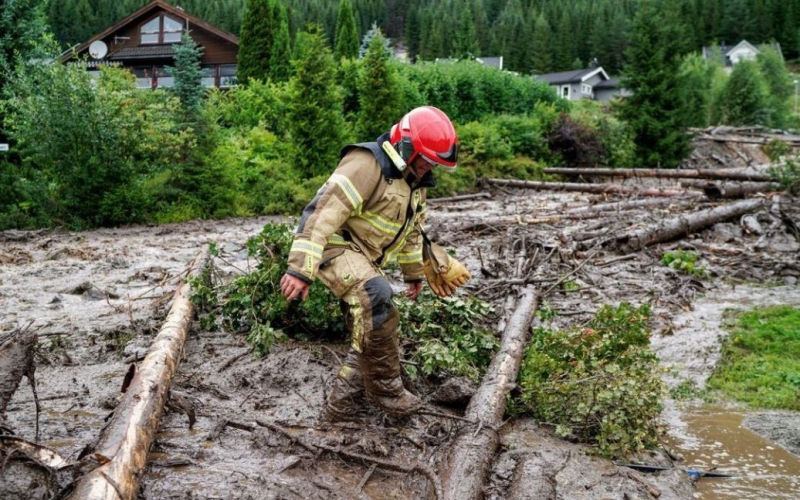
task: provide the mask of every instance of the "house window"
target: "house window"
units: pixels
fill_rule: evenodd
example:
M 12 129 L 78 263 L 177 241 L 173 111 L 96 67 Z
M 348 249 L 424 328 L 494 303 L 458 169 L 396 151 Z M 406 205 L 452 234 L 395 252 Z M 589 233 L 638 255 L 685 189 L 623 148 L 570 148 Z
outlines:
M 216 66 L 202 66 L 201 71 L 201 84 L 205 87 L 214 87 L 216 84 Z
M 582 90 L 583 94 L 586 94 L 591 95 L 592 93 L 592 85 L 582 84 Z
M 157 88 L 165 88 L 174 87 L 175 83 L 175 79 L 172 74 L 168 73 L 164 67 L 156 67 L 157 84 Z
M 237 85 L 236 68 L 236 64 L 230 64 L 226 65 L 220 65 L 220 88 L 227 88 L 232 87 Z
M 566 86 L 562 86 L 562 97 L 568 99 L 570 96 L 570 86 L 568 85 L 564 85 Z
M 176 43 L 180 42 L 184 27 L 183 22 L 166 15 L 162 15 L 152 19 L 140 27 L 140 44 Z
M 136 88 L 152 88 L 153 84 L 152 79 L 152 68 L 149 66 L 145 67 L 137 67 L 133 68 L 133 72 L 136 79 Z

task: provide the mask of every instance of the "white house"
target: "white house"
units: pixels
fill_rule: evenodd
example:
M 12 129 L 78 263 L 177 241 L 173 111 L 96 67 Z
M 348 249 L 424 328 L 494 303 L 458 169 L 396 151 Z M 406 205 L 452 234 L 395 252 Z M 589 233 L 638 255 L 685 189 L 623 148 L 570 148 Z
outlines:
M 702 54 L 705 59 L 712 59 L 717 60 L 724 65 L 726 71 L 731 71 L 734 65 L 744 60 L 755 60 L 758 54 L 760 54 L 764 47 L 773 47 L 782 58 L 783 56 L 779 43 L 761 45 L 758 47 L 743 39 L 739 44 L 731 47 L 723 42 L 720 46 L 703 47 Z
M 538 75 L 533 76 L 554 88 L 560 97 L 570 100 L 589 99 L 601 101 L 607 101 L 619 96 L 631 95 L 619 86 L 619 82 L 615 79 L 610 78 L 603 68 L 598 66 L 593 68 Z

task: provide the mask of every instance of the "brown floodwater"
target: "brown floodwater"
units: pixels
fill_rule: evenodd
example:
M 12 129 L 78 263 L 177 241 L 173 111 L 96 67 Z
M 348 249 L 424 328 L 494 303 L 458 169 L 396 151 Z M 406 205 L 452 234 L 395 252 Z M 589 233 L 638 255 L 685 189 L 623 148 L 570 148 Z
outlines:
M 676 452 L 684 456 L 686 468 L 699 469 L 717 467 L 716 471 L 737 476 L 733 478 L 705 478 L 698 481 L 695 498 L 705 500 L 753 500 L 776 499 L 787 500 L 800 498 L 800 458 L 790 453 L 779 445 L 754 433 L 742 425 L 744 412 L 715 407 L 702 407 L 680 411 L 680 417 L 683 425 L 671 426 L 666 443 Z

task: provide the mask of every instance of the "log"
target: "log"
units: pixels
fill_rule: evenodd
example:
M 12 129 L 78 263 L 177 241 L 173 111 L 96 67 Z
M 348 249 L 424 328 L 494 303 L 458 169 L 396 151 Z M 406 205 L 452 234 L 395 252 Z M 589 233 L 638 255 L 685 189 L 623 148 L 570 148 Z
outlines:
M 681 181 L 680 185 L 685 188 L 701 189 L 710 200 L 737 198 L 743 198 L 750 194 L 764 193 L 780 189 L 778 185 L 768 182 L 751 182 L 747 183 L 739 182 L 722 182 L 718 183 L 696 180 L 694 181 L 691 180 L 687 181 Z
M 764 199 L 751 199 L 675 217 L 634 231 L 606 242 L 604 246 L 615 248 L 626 254 L 637 251 L 652 244 L 670 241 L 685 235 L 710 227 L 717 223 L 732 219 L 757 210 L 765 206 Z
M 515 384 L 523 351 L 529 336 L 532 319 L 538 307 L 539 295 L 531 288 L 526 288 L 503 334 L 501 349 L 495 356 L 480 386 L 468 405 L 465 417 L 471 420 L 480 422 L 476 431 L 473 426 L 467 426 L 460 431 L 444 463 L 443 482 L 445 500 L 477 500 L 483 497 L 483 487 L 490 465 L 499 445 L 499 430 L 506 410 L 507 394 Z
M 460 195 L 449 197 L 436 198 L 427 200 L 427 202 L 435 204 L 453 202 L 463 201 L 484 198 L 490 198 L 492 197 L 491 193 L 487 192 L 478 192 L 480 193 Z
M 544 174 L 557 174 L 571 176 L 593 176 L 635 178 L 658 178 L 705 179 L 751 181 L 759 181 L 764 182 L 772 180 L 769 174 L 749 172 L 738 169 L 638 169 L 614 169 L 610 168 L 586 169 L 556 168 L 544 168 Z
M 102 432 L 93 454 L 101 465 L 85 474 L 78 482 L 70 499 L 110 500 L 132 500 L 136 498 L 140 478 L 146 465 L 149 450 L 154 440 L 160 418 L 167 400 L 171 383 L 181 357 L 194 313 L 194 305 L 189 301 L 191 289 L 188 283 L 182 282 L 177 289 L 167 318 L 144 359 L 136 371 L 123 399 L 118 405 L 110 422 Z M 197 277 L 208 264 L 210 254 L 207 250 L 200 253 L 192 263 L 189 272 L 189 277 Z
M 582 192 L 601 194 L 618 194 L 633 195 L 651 197 L 671 197 L 680 196 L 691 194 L 691 192 L 676 190 L 642 189 L 614 184 L 563 183 L 557 182 L 529 181 L 513 179 L 486 179 L 486 183 L 490 185 L 540 190 L 559 191 Z

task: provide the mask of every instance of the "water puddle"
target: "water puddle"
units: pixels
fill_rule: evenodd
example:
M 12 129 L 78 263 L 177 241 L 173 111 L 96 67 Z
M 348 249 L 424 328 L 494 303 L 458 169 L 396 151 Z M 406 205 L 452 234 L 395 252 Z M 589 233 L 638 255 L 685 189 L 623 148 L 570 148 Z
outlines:
M 732 474 L 735 478 L 705 478 L 698 481 L 695 498 L 705 500 L 752 500 L 800 498 L 800 458 L 788 452 L 777 444 L 758 435 L 741 425 L 745 413 L 717 407 L 701 407 L 681 410 L 668 410 L 670 425 L 666 442 L 672 450 L 684 456 L 686 468 L 701 469 L 716 467 L 716 472 Z

